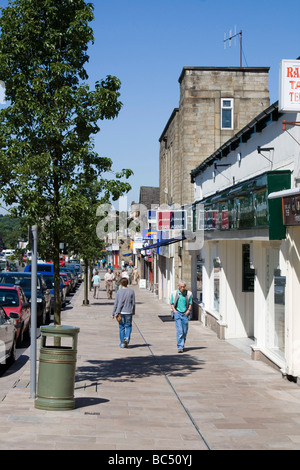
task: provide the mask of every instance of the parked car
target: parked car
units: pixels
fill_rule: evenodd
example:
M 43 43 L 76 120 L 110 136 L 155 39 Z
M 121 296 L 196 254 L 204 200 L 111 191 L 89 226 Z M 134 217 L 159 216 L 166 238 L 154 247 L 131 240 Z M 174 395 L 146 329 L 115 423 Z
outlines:
M 67 298 L 66 300 L 67 295 L 68 287 L 67 289 L 67 284 L 65 284 L 65 279 L 60 275 L 61 284 L 62 296 L 62 307 L 65 307 L 67 302 Z
M 78 281 L 81 282 L 83 280 L 82 275 L 82 269 L 80 263 L 68 263 L 67 265 L 66 263 L 66 268 L 75 270 L 78 278 Z
M 74 273 L 70 269 L 63 267 L 61 267 L 60 270 L 61 273 L 67 273 L 69 278 L 71 279 L 71 292 L 74 292 L 76 288 L 77 282 Z
M 51 300 L 51 295 L 41 274 L 37 274 L 37 326 L 41 326 L 50 322 Z M 0 273 L 0 284 L 4 284 L 19 285 L 23 290 L 28 301 L 31 302 L 31 272 L 19 272 L 11 273 L 7 272 L 5 273 Z
M 4 364 L 7 360 L 11 363 L 15 362 L 16 356 L 16 352 L 17 332 L 13 321 L 17 321 L 19 316 L 17 313 L 11 312 L 10 316 L 7 315 L 2 307 L 0 305 L 0 364 Z
M 77 270 L 74 265 L 69 265 L 65 267 L 67 268 L 66 269 L 70 271 L 74 276 L 75 280 L 75 286 L 76 284 L 76 287 L 79 282 L 79 280 Z
M 54 268 L 53 263 L 38 263 L 37 266 L 37 272 L 41 274 L 54 274 Z M 32 266 L 33 265 L 29 264 L 25 266 L 24 272 L 31 272 Z
M 72 280 L 68 275 L 68 273 L 64 272 L 60 272 L 60 276 L 62 279 L 64 283 L 65 289 L 66 287 L 66 296 L 67 294 L 68 296 L 72 289 Z
M 44 274 L 43 277 L 45 281 L 47 287 L 50 291 L 51 297 L 51 312 L 53 315 L 54 311 L 55 300 L 54 295 L 54 276 L 52 275 Z M 61 307 L 65 307 L 66 303 L 66 290 L 63 282 L 61 279 L 60 288 Z
M 24 334 L 30 337 L 30 327 L 31 307 L 21 287 L 14 285 L 15 286 L 0 284 L 0 304 L 3 308 L 5 312 L 9 316 L 13 312 L 19 314 L 19 319 L 15 322 L 15 326 L 17 331 L 17 344 L 19 345 L 23 342 Z

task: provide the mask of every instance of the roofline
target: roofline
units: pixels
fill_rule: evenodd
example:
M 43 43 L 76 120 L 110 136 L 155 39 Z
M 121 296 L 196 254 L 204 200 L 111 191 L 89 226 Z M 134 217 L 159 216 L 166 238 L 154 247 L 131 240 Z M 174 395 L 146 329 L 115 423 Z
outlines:
M 195 177 L 200 173 L 207 167 L 211 165 L 215 160 L 220 159 L 224 156 L 231 152 L 231 148 L 232 144 L 236 149 L 240 145 L 241 141 L 246 142 L 251 136 L 254 131 L 257 125 L 261 125 L 263 129 L 270 118 L 274 113 L 274 120 L 278 120 L 279 116 L 284 113 L 278 113 L 278 100 L 275 103 L 271 105 L 262 112 L 251 121 L 243 128 L 216 150 L 216 151 L 203 161 L 194 169 L 190 173 L 192 182 L 194 182 Z
M 193 71 L 212 71 L 237 72 L 241 72 L 246 73 L 244 72 L 253 73 L 268 73 L 270 69 L 270 67 L 225 67 L 205 66 L 187 66 L 183 67 L 182 71 L 178 80 L 179 83 L 181 83 L 186 71 L 190 70 Z
M 174 108 L 174 109 L 164 129 L 159 139 L 159 141 L 160 143 L 163 139 L 164 134 L 167 132 L 168 128 L 170 125 L 176 114 L 179 110 L 179 108 Z

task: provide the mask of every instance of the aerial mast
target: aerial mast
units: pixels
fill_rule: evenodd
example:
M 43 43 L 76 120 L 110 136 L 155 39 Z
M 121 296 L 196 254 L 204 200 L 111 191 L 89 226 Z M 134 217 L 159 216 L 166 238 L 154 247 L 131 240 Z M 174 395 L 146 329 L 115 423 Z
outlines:
M 226 49 L 226 42 L 229 41 L 229 47 L 231 47 L 231 40 L 234 39 L 235 39 L 235 46 L 236 44 L 236 37 L 239 36 L 240 36 L 240 67 L 242 67 L 242 29 L 240 32 L 236 33 L 236 25 L 235 27 L 235 31 L 233 35 L 231 29 L 229 32 L 229 36 L 230 37 L 226 38 L 226 33 L 224 33 L 224 49 Z

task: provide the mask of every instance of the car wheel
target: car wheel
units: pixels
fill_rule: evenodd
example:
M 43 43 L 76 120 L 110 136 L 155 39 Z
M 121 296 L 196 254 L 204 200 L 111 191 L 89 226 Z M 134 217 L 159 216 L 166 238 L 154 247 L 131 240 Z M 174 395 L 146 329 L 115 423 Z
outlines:
M 46 324 L 47 320 L 47 315 L 46 306 L 44 306 L 43 310 L 42 319 L 43 323 L 41 324 L 46 325 L 47 323 Z
M 46 321 L 45 319 L 46 323 L 45 324 L 49 325 L 51 320 L 51 315 L 50 311 L 48 312 L 46 312 Z
M 43 305 L 42 314 L 39 316 L 38 321 L 38 327 L 39 327 L 46 324 L 46 309 L 45 305 Z
M 16 359 L 16 337 L 14 337 L 13 344 L 10 352 L 10 356 L 8 361 L 10 365 L 14 363 Z
M 31 338 L 31 320 L 30 320 L 27 328 L 25 333 L 26 337 L 26 339 L 30 340 Z
M 17 346 L 20 346 L 22 343 L 24 339 L 24 324 L 22 324 L 20 328 L 20 332 L 17 340 Z

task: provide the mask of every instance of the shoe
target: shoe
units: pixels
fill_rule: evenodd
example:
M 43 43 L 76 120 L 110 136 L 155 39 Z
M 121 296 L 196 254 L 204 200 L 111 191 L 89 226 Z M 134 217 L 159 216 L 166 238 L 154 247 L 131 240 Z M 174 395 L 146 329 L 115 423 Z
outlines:
M 120 348 L 125 348 L 125 344 L 123 343 L 121 343 L 120 346 Z
M 178 353 L 183 353 L 183 349 L 179 348 L 181 349 L 178 349 Z
M 128 338 L 124 338 L 124 347 L 127 348 L 128 348 L 129 343 L 128 342 Z

